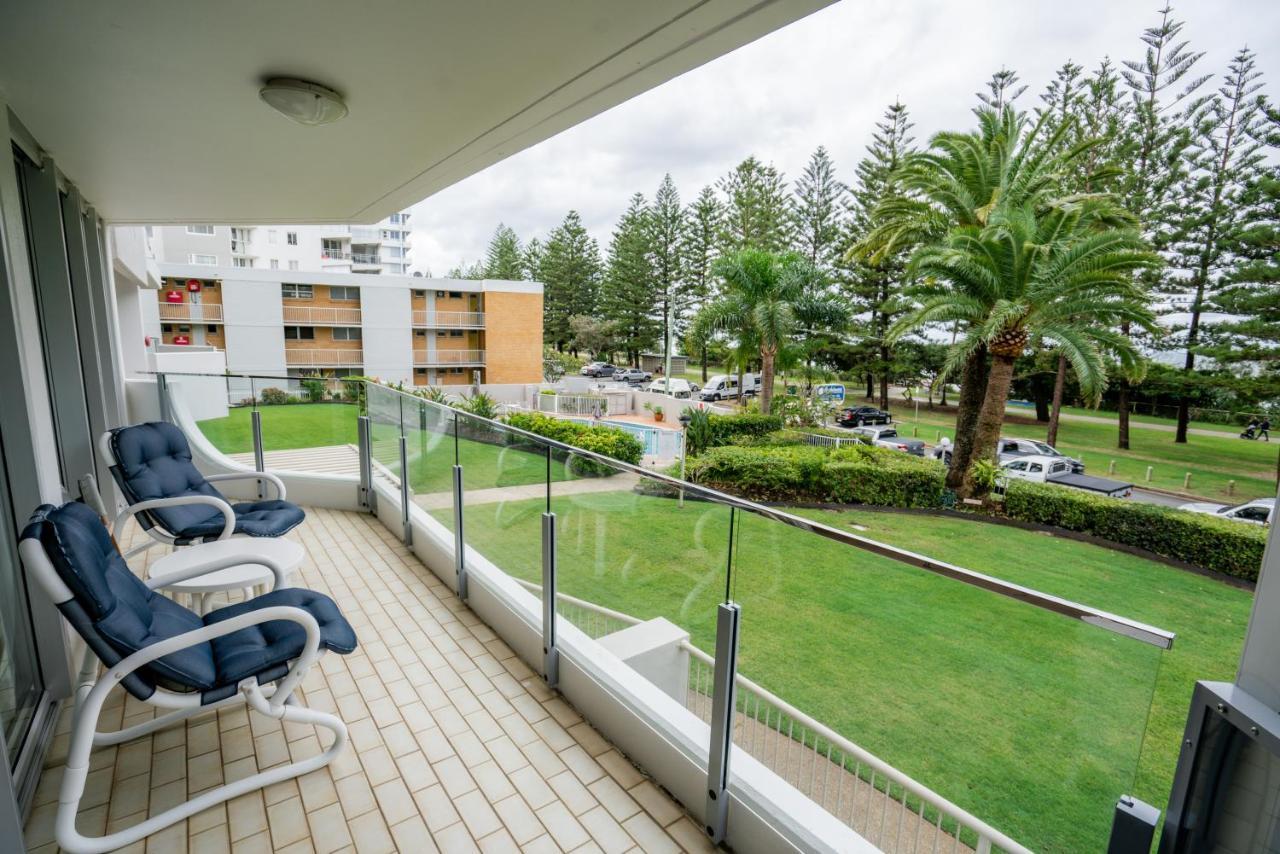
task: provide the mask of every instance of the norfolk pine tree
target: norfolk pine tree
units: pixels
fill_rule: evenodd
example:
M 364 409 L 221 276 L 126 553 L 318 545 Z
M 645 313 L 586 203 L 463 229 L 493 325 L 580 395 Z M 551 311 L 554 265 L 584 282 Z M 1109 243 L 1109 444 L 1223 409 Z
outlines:
M 544 288 L 544 341 L 562 351 L 567 347 L 576 352 L 572 337 L 570 318 L 576 315 L 592 315 L 596 310 L 601 267 L 598 247 L 595 240 L 588 235 L 577 212 L 570 211 L 563 222 L 552 231 L 548 238 L 539 266 Z
M 694 315 L 715 296 L 713 266 L 718 255 L 717 250 L 724 212 L 713 187 L 707 186 L 702 189 L 685 213 L 686 227 L 681 247 L 683 279 L 681 289 L 682 302 L 687 306 L 689 317 Z M 710 342 L 707 337 L 694 335 L 695 327 L 690 325 L 687 331 L 690 343 L 695 345 L 701 364 L 701 379 L 704 386 L 708 378 L 708 349 Z
M 654 317 L 656 273 L 652 254 L 652 212 L 642 194 L 636 192 L 616 226 L 609 247 L 605 273 L 600 292 L 600 315 L 610 321 L 615 334 L 615 342 L 626 354 L 628 364 L 638 366 L 640 353 L 653 346 L 661 328 Z

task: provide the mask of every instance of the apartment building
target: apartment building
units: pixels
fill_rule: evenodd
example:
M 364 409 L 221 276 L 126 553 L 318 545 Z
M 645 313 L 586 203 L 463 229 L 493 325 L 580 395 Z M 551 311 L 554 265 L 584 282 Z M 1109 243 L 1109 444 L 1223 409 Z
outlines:
M 356 273 L 303 272 L 159 263 L 160 288 L 140 303 L 143 330 L 156 342 L 177 346 L 210 346 L 225 350 L 228 370 L 238 373 L 341 376 L 366 375 L 417 386 L 539 382 L 542 374 L 542 285 L 536 282 L 438 279 L 385 274 L 375 277 Z
M 214 267 L 224 266 L 244 269 L 401 275 L 408 274 L 410 261 L 409 212 L 397 212 L 372 225 L 258 225 L 236 226 L 206 225 L 162 226 L 150 228 L 152 246 L 158 260 L 169 263 Z

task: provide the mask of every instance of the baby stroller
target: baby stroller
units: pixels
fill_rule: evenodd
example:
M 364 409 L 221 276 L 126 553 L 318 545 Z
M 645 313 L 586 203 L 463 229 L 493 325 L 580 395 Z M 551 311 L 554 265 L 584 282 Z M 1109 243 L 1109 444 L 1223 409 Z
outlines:
M 1259 423 L 1255 420 L 1251 420 L 1246 427 L 1246 428 L 1240 435 L 1241 439 L 1256 440 L 1258 436 Z

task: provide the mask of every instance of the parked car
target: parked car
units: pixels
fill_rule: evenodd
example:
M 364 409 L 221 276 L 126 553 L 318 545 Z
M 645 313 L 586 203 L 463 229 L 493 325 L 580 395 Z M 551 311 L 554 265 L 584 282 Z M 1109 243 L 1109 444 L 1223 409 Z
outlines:
M 863 426 L 854 428 L 852 432 L 863 441 L 874 446 L 887 448 L 917 456 L 924 456 L 925 450 L 925 443 L 921 440 L 913 438 L 900 437 L 895 428 L 888 426 Z
M 841 410 L 837 417 L 837 422 L 840 426 L 849 427 L 860 427 L 866 424 L 881 424 L 886 425 L 891 423 L 892 417 L 890 413 L 872 406 L 862 405 L 864 406 L 846 407 Z
M 1224 505 L 1208 502 L 1196 502 L 1180 505 L 1179 509 L 1211 515 L 1246 523 L 1264 525 L 1269 524 L 1274 518 L 1276 503 L 1275 498 L 1262 498 L 1237 505 Z
M 610 363 L 596 361 L 589 363 L 579 371 L 582 376 L 599 378 L 606 377 L 611 377 L 618 369 Z
M 674 378 L 666 379 L 660 377 L 652 381 L 645 389 L 650 392 L 662 394 L 668 394 L 676 398 L 685 399 L 691 398 L 700 387 L 683 378 Z
M 616 382 L 623 382 L 634 385 L 646 382 L 652 380 L 652 374 L 641 369 L 631 367 L 616 370 L 612 375 L 611 379 Z
M 1086 471 L 1082 461 L 1066 456 L 1047 443 L 1024 438 L 1002 437 L 998 440 L 998 462 L 1002 463 L 1023 457 L 1032 456 L 1045 456 L 1058 458 L 1069 461 L 1073 473 L 1082 474 Z
M 1036 482 L 1049 483 L 1095 492 L 1113 497 L 1128 497 L 1132 492 L 1133 484 L 1079 473 L 1073 470 L 1072 460 L 1061 455 L 1033 455 L 1006 460 L 1000 465 L 1008 477 Z

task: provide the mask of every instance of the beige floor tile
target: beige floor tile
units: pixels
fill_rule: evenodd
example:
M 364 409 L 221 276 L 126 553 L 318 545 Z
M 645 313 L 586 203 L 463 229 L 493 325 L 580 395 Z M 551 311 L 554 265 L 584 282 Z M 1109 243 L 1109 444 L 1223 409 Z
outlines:
M 567 806 L 575 815 L 579 815 L 597 806 L 598 803 L 594 797 L 571 772 L 566 770 L 548 780 L 548 784 L 559 800 Z
M 424 821 L 418 814 L 390 828 L 393 839 L 399 851 L 414 854 L 435 854 L 439 851 L 434 842 Z
M 631 836 L 635 838 L 640 848 L 648 854 L 663 854 L 679 852 L 679 848 L 675 843 L 648 814 L 641 812 L 623 822 L 623 826 Z
M 684 851 L 694 854 L 710 854 L 716 850 L 703 830 L 689 817 L 685 816 L 665 828 L 666 831 Z
M 676 804 L 651 781 L 646 780 L 629 790 L 630 794 L 659 825 L 664 827 L 679 818 L 682 812 Z
M 481 839 L 478 844 L 483 854 L 519 854 L 519 846 L 504 828 L 499 830 Z
M 590 840 L 589 834 L 569 811 L 564 804 L 558 801 L 554 801 L 536 811 L 538 816 L 556 843 L 565 851 L 570 851 Z
M 635 845 L 635 841 L 611 816 L 602 806 L 598 806 L 579 816 L 579 820 L 590 835 L 592 840 L 607 854 L 621 854 Z
M 301 800 L 299 796 L 267 806 L 268 823 L 274 847 L 280 848 L 308 837 L 309 829 Z
M 440 851 L 450 854 L 468 854 L 479 851 L 465 824 L 460 821 L 439 831 L 433 831 L 433 836 Z
M 195 834 L 190 837 L 189 848 L 191 854 L 226 854 L 231 851 L 227 825 L 224 823 Z
M 515 841 L 522 844 L 533 840 L 545 832 L 539 820 L 523 799 L 517 794 L 493 803 L 493 808 Z
M 644 775 L 634 767 L 628 759 L 615 749 L 610 749 L 596 756 L 596 761 L 623 789 L 630 789 L 644 780 Z
M 523 797 L 535 810 L 555 800 L 556 796 L 549 786 L 532 766 L 526 766 L 509 775 L 509 778 Z
M 605 772 L 598 762 L 593 758 L 579 745 L 573 742 L 571 747 L 559 752 L 560 758 L 583 784 L 588 784 L 604 776 Z
M 372 811 L 349 821 L 349 827 L 355 848 L 362 854 L 388 854 L 396 850 L 394 841 L 379 811 Z
M 436 831 L 447 827 L 462 818 L 458 814 L 458 810 L 454 808 L 453 800 L 445 790 L 443 786 L 435 785 L 413 793 L 413 800 L 418 806 L 418 811 L 426 821 L 432 833 Z
M 638 803 L 610 777 L 605 777 L 592 783 L 588 788 L 600 803 L 610 814 L 614 819 L 620 822 L 641 810 Z
M 340 805 L 335 802 L 307 814 L 307 821 L 310 828 L 312 844 L 320 854 L 327 854 L 338 851 L 354 842 L 348 828 L 347 820 Z
M 363 772 L 342 778 L 335 783 L 336 791 L 344 813 L 350 819 L 377 808 L 377 804 L 372 788 Z
M 416 805 L 408 789 L 400 779 L 394 779 L 374 787 L 374 794 L 379 806 L 388 825 L 394 825 L 411 817 L 418 814 Z
M 479 839 L 498 829 L 501 825 L 501 821 L 481 791 L 476 790 L 467 793 L 455 800 L 455 806 L 473 837 Z
M 231 842 L 235 842 L 268 830 L 266 810 L 261 792 L 251 792 L 233 799 L 226 803 Z

